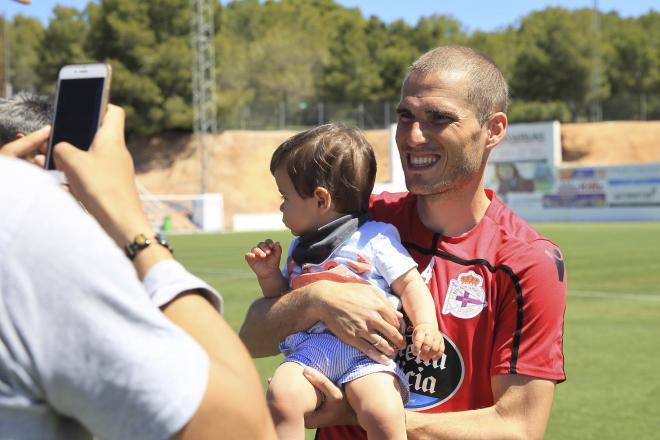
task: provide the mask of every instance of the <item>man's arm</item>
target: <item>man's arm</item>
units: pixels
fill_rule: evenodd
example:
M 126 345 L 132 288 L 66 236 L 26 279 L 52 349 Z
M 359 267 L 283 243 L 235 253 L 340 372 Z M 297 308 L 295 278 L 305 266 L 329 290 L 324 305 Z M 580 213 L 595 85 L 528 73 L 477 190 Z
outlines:
M 476 410 L 446 413 L 426 413 L 406 411 L 407 434 L 410 440 L 440 439 L 447 440 L 457 439 L 468 440 L 508 439 L 517 440 L 543 438 L 552 405 L 555 385 L 553 381 L 518 375 L 501 375 L 492 377 L 492 389 L 495 402 L 493 406 Z M 313 428 L 345 424 L 357 424 L 355 415 L 339 389 L 323 375 L 307 367 L 304 373 L 307 379 L 326 396 L 326 401 L 320 409 L 306 417 L 306 427 Z
M 239 333 L 240 338 L 246 346 L 252 356 L 256 358 L 271 356 L 278 354 L 278 344 L 287 336 L 311 327 L 319 319 L 312 310 L 312 300 L 309 294 L 309 285 L 278 297 L 270 298 L 264 297 L 253 302 L 249 308 Z
M 555 385 L 553 381 L 518 375 L 501 375 L 492 378 L 492 390 L 496 402 L 492 407 L 462 412 L 429 414 L 414 412 L 407 412 L 407 424 L 408 438 L 412 440 L 437 439 L 485 439 L 506 439 L 519 440 L 542 439 L 547 425 L 553 401 Z
M 404 339 L 398 329 L 400 315 L 376 288 L 362 284 L 325 281 L 318 281 L 290 292 L 277 298 L 262 298 L 255 301 L 250 307 L 239 334 L 254 358 L 276 355 L 278 343 L 289 335 L 308 328 L 318 321 L 323 321 L 339 339 L 355 347 L 378 362 L 387 362 L 397 349 L 404 347 Z M 373 341 L 380 340 L 379 335 L 388 340 L 388 344 L 379 344 L 377 348 L 373 346 Z

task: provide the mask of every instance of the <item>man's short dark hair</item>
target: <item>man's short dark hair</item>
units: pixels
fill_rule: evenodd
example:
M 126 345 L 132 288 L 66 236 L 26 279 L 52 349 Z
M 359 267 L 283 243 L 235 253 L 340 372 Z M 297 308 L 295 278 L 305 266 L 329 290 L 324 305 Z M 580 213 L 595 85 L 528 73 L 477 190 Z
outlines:
M 27 134 L 37 130 L 51 123 L 52 113 L 53 111 L 51 102 L 48 98 L 30 93 L 20 93 L 8 99 L 0 98 L 0 146 L 12 141 L 18 133 Z
M 494 112 L 506 112 L 508 96 L 508 86 L 501 71 L 494 61 L 476 50 L 463 46 L 441 46 L 427 52 L 418 58 L 410 67 L 408 72 L 426 75 L 431 75 L 439 73 L 458 72 L 464 73 L 466 80 L 466 100 L 472 104 L 480 124 L 483 125 Z
M 333 199 L 333 207 L 337 212 L 347 214 L 362 214 L 367 212 L 369 204 L 369 197 L 373 189 L 377 169 L 375 156 L 372 148 L 359 130 L 338 124 L 325 124 L 297 134 L 288 139 L 277 148 L 273 154 L 270 165 L 271 174 L 284 165 L 297 193 L 304 198 L 312 197 L 317 187 L 323 187 L 329 191 Z

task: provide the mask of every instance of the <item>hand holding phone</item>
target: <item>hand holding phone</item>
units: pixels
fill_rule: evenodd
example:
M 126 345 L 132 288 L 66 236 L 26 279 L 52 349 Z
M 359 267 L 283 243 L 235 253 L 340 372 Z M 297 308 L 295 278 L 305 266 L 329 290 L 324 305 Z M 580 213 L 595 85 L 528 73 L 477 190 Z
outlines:
M 66 177 L 72 194 L 101 225 L 120 247 L 133 240 L 136 234 L 143 233 L 148 235 L 153 232 L 142 205 L 136 185 L 133 162 L 124 140 L 124 128 L 125 114 L 121 108 L 110 104 L 90 150 L 83 151 L 66 143 L 60 144 L 52 153 L 57 157 L 60 168 Z
M 111 77 L 111 66 L 107 64 L 86 64 L 82 65 L 68 65 L 61 68 L 58 77 L 53 124 L 46 157 L 45 168 L 49 170 L 55 169 L 52 151 L 55 145 L 60 142 L 67 142 L 84 151 L 89 149 L 106 110 L 109 96 Z

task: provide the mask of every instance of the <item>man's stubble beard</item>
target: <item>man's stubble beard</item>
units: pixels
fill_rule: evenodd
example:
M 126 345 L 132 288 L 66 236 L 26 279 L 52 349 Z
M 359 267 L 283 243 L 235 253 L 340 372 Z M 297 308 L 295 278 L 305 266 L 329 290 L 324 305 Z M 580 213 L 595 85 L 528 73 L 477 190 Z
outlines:
M 421 179 L 410 178 L 406 173 L 405 175 L 406 185 L 410 193 L 421 196 L 435 196 L 441 198 L 449 197 L 474 182 L 475 178 L 481 180 L 487 157 L 484 156 L 482 150 L 479 146 L 481 132 L 477 131 L 471 137 L 469 141 L 469 153 L 460 156 L 458 160 L 454 159 L 453 163 L 447 164 L 447 170 L 438 182 L 416 182 Z

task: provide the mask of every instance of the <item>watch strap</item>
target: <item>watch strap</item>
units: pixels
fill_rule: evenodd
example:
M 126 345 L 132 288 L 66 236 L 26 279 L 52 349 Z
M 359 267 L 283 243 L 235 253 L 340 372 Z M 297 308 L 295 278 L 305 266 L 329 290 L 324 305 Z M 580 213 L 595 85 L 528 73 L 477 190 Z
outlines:
M 132 242 L 127 243 L 124 248 L 125 253 L 127 257 L 132 261 L 140 251 L 146 248 L 151 245 L 154 241 L 164 247 L 172 254 L 174 253 L 172 248 L 168 241 L 166 240 L 165 236 L 159 233 L 152 238 L 148 238 L 145 234 L 140 233 L 135 236 Z

